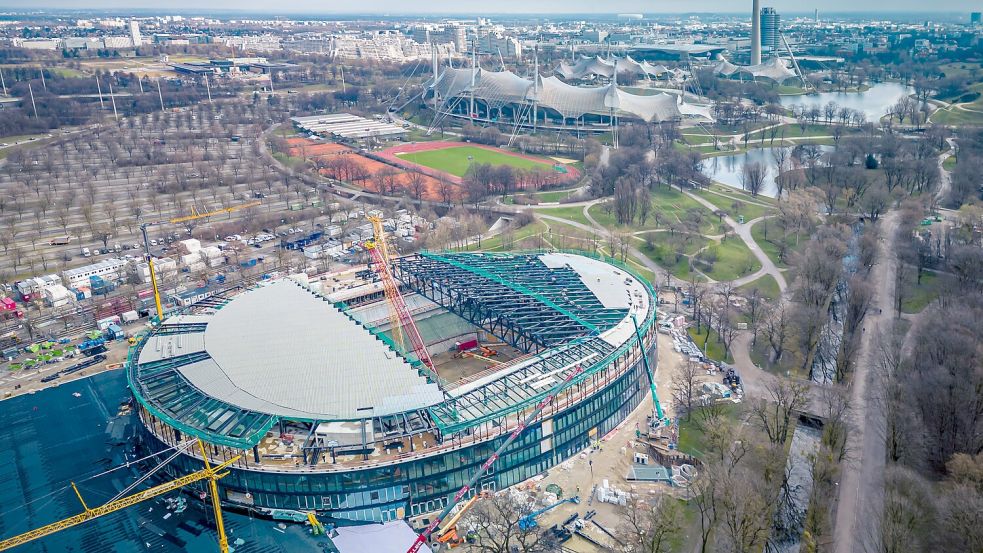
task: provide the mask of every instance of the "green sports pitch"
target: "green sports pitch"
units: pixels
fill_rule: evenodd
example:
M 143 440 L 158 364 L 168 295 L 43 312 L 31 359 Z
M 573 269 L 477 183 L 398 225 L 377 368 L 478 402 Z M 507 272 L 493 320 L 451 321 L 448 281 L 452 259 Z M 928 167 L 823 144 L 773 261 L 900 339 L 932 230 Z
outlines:
M 460 177 L 464 177 L 472 163 L 490 164 L 495 166 L 506 165 L 519 169 L 541 169 L 552 170 L 553 165 L 549 160 L 538 161 L 488 149 L 471 146 L 461 146 L 415 152 L 409 152 L 397 154 L 400 159 Z

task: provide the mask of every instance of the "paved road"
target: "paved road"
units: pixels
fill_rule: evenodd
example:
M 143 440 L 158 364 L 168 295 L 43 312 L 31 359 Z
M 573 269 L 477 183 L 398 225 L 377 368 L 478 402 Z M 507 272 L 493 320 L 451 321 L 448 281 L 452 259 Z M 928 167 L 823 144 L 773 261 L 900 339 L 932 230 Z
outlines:
M 893 306 L 895 275 L 893 239 L 898 223 L 898 212 L 894 211 L 882 218 L 877 260 L 869 278 L 874 286 L 874 297 L 869 311 L 863 322 L 866 335 L 859 349 L 851 392 L 853 430 L 848 437 L 848 448 L 851 458 L 843 463 L 834 533 L 834 553 L 863 553 L 867 551 L 876 551 L 879 540 L 876 535 L 883 507 L 883 477 L 886 453 L 884 404 L 877 400 L 882 384 L 876 368 L 879 358 L 877 335 L 893 331 Z

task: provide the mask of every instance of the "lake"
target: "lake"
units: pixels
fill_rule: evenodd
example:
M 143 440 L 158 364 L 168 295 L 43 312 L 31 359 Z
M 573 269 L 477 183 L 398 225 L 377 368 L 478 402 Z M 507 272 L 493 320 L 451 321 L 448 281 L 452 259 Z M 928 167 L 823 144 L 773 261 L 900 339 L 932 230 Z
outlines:
M 846 107 L 866 113 L 867 122 L 877 122 L 886 112 L 889 107 L 896 103 L 900 98 L 913 92 L 911 88 L 898 83 L 889 82 L 875 84 L 865 91 L 861 92 L 828 92 L 812 95 L 780 96 L 780 102 L 782 106 L 789 108 L 795 105 L 801 105 L 810 108 L 815 106 L 821 109 L 830 102 L 834 102 L 840 107 Z

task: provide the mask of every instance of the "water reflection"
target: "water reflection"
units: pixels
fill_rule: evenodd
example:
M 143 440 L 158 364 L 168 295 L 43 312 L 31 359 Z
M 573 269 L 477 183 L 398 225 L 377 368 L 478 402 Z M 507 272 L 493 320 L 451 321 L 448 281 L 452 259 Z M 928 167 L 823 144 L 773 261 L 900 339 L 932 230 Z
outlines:
M 781 96 L 780 101 L 782 106 L 789 108 L 795 105 L 801 105 L 807 108 L 817 107 L 821 109 L 831 101 L 837 104 L 840 109 L 844 107 L 865 113 L 868 122 L 876 122 L 885 114 L 888 108 L 898 102 L 900 98 L 913 92 L 911 88 L 898 83 L 877 83 L 867 90 L 862 92 L 830 92 L 813 95 L 789 96 Z

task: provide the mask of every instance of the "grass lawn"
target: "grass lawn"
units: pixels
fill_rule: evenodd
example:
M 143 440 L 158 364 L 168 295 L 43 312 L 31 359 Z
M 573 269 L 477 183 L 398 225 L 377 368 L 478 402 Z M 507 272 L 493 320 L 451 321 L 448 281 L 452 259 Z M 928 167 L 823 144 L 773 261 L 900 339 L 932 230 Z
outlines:
M 784 268 L 788 267 L 787 263 L 780 260 L 779 255 L 779 242 L 782 238 L 782 230 L 776 224 L 769 220 L 759 222 L 752 226 L 751 233 L 755 241 L 764 253 L 779 267 Z M 796 244 L 796 235 L 791 235 L 787 237 L 787 244 L 786 259 L 789 259 L 794 252 L 805 245 L 808 240 L 808 236 L 804 233 L 800 233 L 798 237 L 798 247 Z M 768 239 L 765 236 L 765 230 L 767 226 Z
M 683 142 L 690 145 L 712 145 L 713 141 L 713 136 L 704 132 L 695 132 L 691 134 L 682 134 L 682 140 Z M 692 130 L 698 130 L 697 128 Z
M 945 74 L 946 77 L 958 76 L 967 77 L 972 77 L 974 72 L 979 72 L 981 67 L 981 63 L 963 62 L 954 62 L 939 65 L 938 69 Z
M 771 300 L 777 300 L 780 295 L 780 288 L 777 281 L 769 273 L 739 288 L 742 292 L 749 294 L 752 289 L 757 288 L 760 296 L 764 297 Z
M 702 276 L 690 270 L 689 255 L 692 255 L 708 244 L 709 240 L 701 236 L 696 236 L 687 244 L 683 245 L 682 255 L 677 259 L 675 251 L 676 245 L 670 243 L 669 233 L 653 233 L 646 237 L 646 242 L 638 247 L 644 254 L 674 276 L 679 279 L 688 281 L 695 277 L 700 281 L 705 280 Z M 648 242 L 652 243 L 651 248 Z
M 806 94 L 807 91 L 801 87 L 797 86 L 784 85 L 780 85 L 775 88 L 779 95 L 801 95 Z
M 500 152 L 472 146 L 456 146 L 443 149 L 399 154 L 399 158 L 460 177 L 464 177 L 472 163 L 490 164 L 496 166 L 505 165 L 520 169 L 550 169 L 553 165 L 549 160 L 537 161 Z
M 711 270 L 707 271 L 702 264 L 697 263 L 697 267 L 708 276 L 717 281 L 729 281 L 754 272 L 761 268 L 761 264 L 739 237 L 732 237 L 716 245 L 711 245 L 707 251 L 716 251 L 716 259 Z
M 690 209 L 698 209 L 704 216 L 699 231 L 704 234 L 716 234 L 722 232 L 720 222 L 702 205 L 695 200 L 685 195 L 674 188 L 660 186 L 651 193 L 652 205 L 649 216 L 644 225 L 633 225 L 629 228 L 636 230 L 644 230 L 668 227 L 670 223 L 680 222 L 686 219 L 686 212 Z M 604 227 L 613 229 L 621 227 L 617 224 L 612 202 L 592 206 L 589 211 L 591 216 Z M 607 207 L 611 207 L 611 212 L 607 213 Z M 658 225 L 656 214 L 660 220 Z
M 698 457 L 701 457 L 708 449 L 705 433 L 701 430 L 698 418 L 699 415 L 694 413 L 690 420 L 680 419 L 679 432 L 678 448 L 681 452 Z M 730 420 L 736 420 L 740 414 L 740 405 L 729 402 L 724 402 L 720 404 L 721 416 Z
M 902 302 L 902 312 L 910 314 L 919 313 L 933 301 L 938 297 L 940 283 L 937 275 L 930 271 L 925 271 L 922 276 L 920 285 L 912 282 L 906 286 L 905 297 Z
M 576 222 L 586 225 L 591 226 L 589 222 L 583 213 L 583 206 L 570 206 L 568 207 L 561 207 L 536 210 L 537 213 L 557 217 Z
M 513 245 L 511 249 L 522 249 L 519 243 L 524 239 L 538 235 L 547 232 L 547 226 L 541 221 L 536 221 L 532 223 L 514 230 L 512 234 Z M 482 251 L 507 251 L 502 244 L 505 238 L 504 234 L 499 234 L 481 242 L 480 249 L 477 243 L 470 244 L 467 249 L 471 251 L 479 250 Z
M 536 197 L 540 202 L 558 202 L 571 194 L 575 189 L 568 189 L 564 190 L 557 190 L 532 193 L 531 195 Z
M 745 222 L 752 220 L 772 212 L 772 208 L 754 203 L 757 199 L 738 191 L 732 194 L 725 195 L 706 190 L 699 190 L 694 193 L 705 199 L 713 204 L 719 209 L 724 211 L 734 219 L 739 221 L 739 216 L 743 215 Z M 741 206 L 736 210 L 732 207 L 736 202 L 740 202 Z M 746 199 L 736 199 L 742 195 L 746 196 Z
M 974 102 L 966 105 L 967 108 L 980 111 L 968 111 L 956 108 L 942 109 L 936 111 L 930 117 L 930 122 L 938 124 L 949 125 L 983 126 L 983 103 Z
M 942 166 L 946 171 L 951 171 L 955 168 L 957 161 L 956 155 L 952 155 L 945 159 Z
M 701 333 L 697 335 L 695 327 L 689 327 L 688 332 L 694 343 L 703 351 L 704 345 L 709 336 L 709 341 L 706 345 L 706 355 L 711 359 L 730 363 L 733 362 L 732 357 L 726 354 L 722 343 L 718 341 L 718 337 L 716 331 L 708 329 L 705 325 L 701 327 Z
M 807 124 L 804 131 L 799 124 L 786 124 L 779 127 L 776 131 L 776 144 L 784 134 L 784 138 L 797 138 L 806 137 L 829 136 L 833 136 L 833 125 L 828 126 L 824 124 Z M 764 139 L 766 143 L 770 143 L 771 135 L 772 130 L 762 130 L 751 135 L 751 141 L 755 141 Z M 844 134 L 848 134 L 855 131 L 855 129 L 844 127 Z

